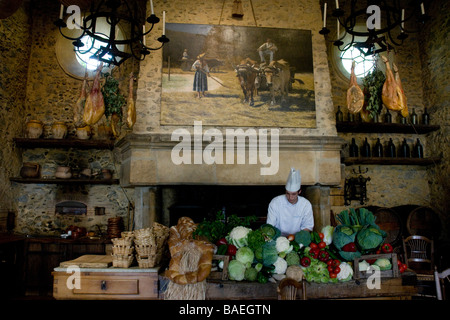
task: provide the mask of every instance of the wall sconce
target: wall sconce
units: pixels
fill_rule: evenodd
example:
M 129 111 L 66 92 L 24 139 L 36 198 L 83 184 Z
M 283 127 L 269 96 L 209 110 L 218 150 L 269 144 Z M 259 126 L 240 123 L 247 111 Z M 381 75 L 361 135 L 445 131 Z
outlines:
M 350 205 L 351 200 L 359 200 L 361 205 L 368 200 L 367 196 L 367 192 L 366 185 L 367 181 L 370 181 L 370 177 L 365 178 L 361 175 L 368 172 L 368 169 L 364 172 L 361 171 L 361 167 L 359 167 L 359 176 L 351 178 L 345 179 L 344 194 L 344 205 Z M 356 174 L 358 173 L 353 168 L 353 172 Z
M 232 17 L 235 18 L 242 18 L 244 14 L 243 12 L 242 1 L 240 0 L 234 0 L 232 10 Z

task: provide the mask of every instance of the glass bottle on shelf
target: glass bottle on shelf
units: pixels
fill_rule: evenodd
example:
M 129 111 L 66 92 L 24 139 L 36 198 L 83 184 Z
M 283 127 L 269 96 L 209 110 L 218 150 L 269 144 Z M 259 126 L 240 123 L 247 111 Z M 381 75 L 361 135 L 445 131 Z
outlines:
M 406 124 L 406 118 L 401 115 L 401 113 L 399 113 L 398 116 L 398 123 L 402 124 Z
M 415 145 L 414 148 L 413 156 L 416 158 L 422 158 L 424 157 L 423 152 L 423 147 L 421 143 L 419 138 L 418 137 Z
M 361 156 L 364 157 L 370 157 L 371 155 L 370 145 L 369 144 L 366 137 L 364 142 L 362 146 L 361 147 Z
M 349 147 L 349 156 L 352 157 L 358 157 L 358 147 L 355 142 L 355 138 L 352 138 L 352 142 Z
M 430 121 L 429 115 L 427 111 L 427 109 L 425 106 L 424 111 L 422 115 L 422 124 L 425 125 L 429 125 L 429 121 Z
M 387 109 L 385 114 L 384 117 L 384 122 L 387 123 L 392 123 L 392 116 L 388 109 Z
M 402 144 L 401 144 L 398 152 L 398 156 L 404 158 L 409 158 L 410 156 L 410 148 L 406 141 L 406 138 L 404 138 Z
M 377 138 L 377 141 L 374 147 L 373 152 L 373 157 L 383 157 L 383 147 L 380 141 L 380 138 Z
M 413 110 L 411 114 L 410 113 L 410 118 L 411 124 L 415 125 L 416 123 L 417 125 L 417 114 L 415 112 L 415 108 L 413 108 Z
M 386 153 L 386 157 L 395 157 L 396 155 L 396 149 L 392 139 L 391 137 L 390 139 L 387 146 Z
M 336 122 L 342 122 L 343 120 L 343 114 L 340 108 L 341 108 L 339 105 L 336 113 Z
M 348 112 L 347 116 L 348 114 L 348 120 L 349 122 L 353 122 L 355 121 L 355 117 L 353 113 Z

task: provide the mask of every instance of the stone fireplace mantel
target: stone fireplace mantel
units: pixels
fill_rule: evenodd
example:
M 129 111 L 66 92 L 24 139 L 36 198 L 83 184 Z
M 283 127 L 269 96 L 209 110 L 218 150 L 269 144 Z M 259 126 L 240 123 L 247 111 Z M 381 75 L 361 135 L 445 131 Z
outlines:
M 248 159 L 250 150 L 248 142 L 243 147 L 236 142 L 234 146 L 235 153 L 233 158 L 237 161 L 209 164 L 204 161 L 195 165 L 193 160 L 190 164 L 175 164 L 171 157 L 173 148 L 180 144 L 180 140 L 172 141 L 170 133 L 153 133 L 149 134 L 129 134 L 115 144 L 121 155 L 121 185 L 128 187 L 136 186 L 183 185 L 284 185 L 286 178 L 291 167 L 295 167 L 301 171 L 303 185 L 323 185 L 330 186 L 339 185 L 341 180 L 340 153 L 345 140 L 336 136 L 306 136 L 280 135 L 278 139 L 278 157 L 272 156 L 272 162 L 278 161 L 278 169 L 275 174 L 267 175 L 261 175 L 261 168 L 270 166 L 270 164 L 263 164 L 258 161 L 254 164 L 250 164 Z M 191 146 L 193 150 L 206 147 L 210 142 L 192 140 L 186 145 Z M 236 156 L 238 150 L 246 152 L 246 160 L 242 163 L 238 163 Z M 271 148 L 271 138 L 270 134 L 267 138 L 267 148 L 270 154 Z M 223 137 L 224 146 L 229 139 Z

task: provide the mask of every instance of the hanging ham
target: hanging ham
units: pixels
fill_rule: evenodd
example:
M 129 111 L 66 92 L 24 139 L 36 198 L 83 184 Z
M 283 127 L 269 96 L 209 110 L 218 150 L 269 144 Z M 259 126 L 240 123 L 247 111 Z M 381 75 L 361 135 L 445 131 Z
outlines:
M 403 109 L 401 109 L 401 113 L 403 117 L 408 117 L 409 114 L 407 104 L 407 99 L 405 93 L 404 95 L 404 90 L 402 86 L 401 80 L 399 74 L 397 65 L 394 63 L 393 62 L 394 76 L 395 80 L 400 89 L 402 93 L 400 103 L 405 105 Z
M 84 126 L 83 119 L 84 108 L 85 106 L 87 94 L 87 73 L 86 71 L 85 77 L 83 81 L 80 95 L 76 102 L 74 106 L 74 111 L 73 109 L 74 114 L 73 118 L 75 127 L 82 127 Z
M 399 84 L 395 78 L 390 66 L 389 62 L 387 57 L 382 56 L 383 61 L 385 62 L 386 68 L 386 80 L 383 86 L 382 91 L 382 100 L 384 105 L 389 109 L 395 111 L 403 111 L 406 107 L 406 97 L 401 87 L 401 82 L 399 86 Z M 408 114 L 407 108 L 402 114 Z
M 94 125 L 100 120 L 103 115 L 105 111 L 105 107 L 103 95 L 101 91 L 100 80 L 101 71 L 103 66 L 103 62 L 97 70 L 97 72 L 94 78 L 93 84 L 90 92 L 86 99 L 85 109 L 84 107 L 83 121 L 88 125 Z
M 364 104 L 364 94 L 360 87 L 358 86 L 355 73 L 354 70 L 355 66 L 355 62 L 353 60 L 352 65 L 351 71 L 350 82 L 349 87 L 347 91 L 347 107 L 349 111 L 349 112 L 354 114 L 359 112 L 361 111 Z
M 127 124 L 130 129 L 132 129 L 136 121 L 136 112 L 134 100 L 133 95 L 133 83 L 135 79 L 134 78 L 133 73 L 130 74 L 129 83 L 129 91 L 127 107 Z

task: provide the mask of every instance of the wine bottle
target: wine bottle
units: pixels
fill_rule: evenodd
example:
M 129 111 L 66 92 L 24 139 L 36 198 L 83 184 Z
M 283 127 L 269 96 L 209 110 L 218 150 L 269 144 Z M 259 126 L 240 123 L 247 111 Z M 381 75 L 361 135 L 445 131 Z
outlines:
M 404 158 L 409 158 L 410 156 L 410 149 L 407 143 L 405 138 L 404 137 L 402 144 L 401 144 L 399 149 L 398 156 Z
M 422 158 L 424 157 L 423 152 L 423 147 L 421 143 L 419 138 L 418 137 L 415 145 L 414 148 L 414 157 L 417 158 Z
M 338 106 L 338 111 L 336 113 L 336 122 L 342 122 L 343 120 L 343 114 L 341 110 L 340 111 L 340 106 Z
M 387 123 L 391 123 L 392 121 L 392 116 L 390 112 L 388 111 L 390 110 L 387 110 L 384 116 L 384 122 Z
M 355 138 L 352 138 L 352 142 L 350 146 L 349 147 L 349 156 L 352 157 L 358 157 L 358 147 L 355 142 Z
M 377 141 L 374 147 L 373 152 L 373 156 L 376 157 L 383 157 L 383 147 L 380 141 L 380 138 L 377 138 Z
M 392 138 L 391 137 L 388 143 L 386 153 L 386 157 L 395 157 L 396 155 L 395 146 L 392 140 Z
M 410 116 L 411 125 L 412 124 L 414 125 L 417 124 L 417 114 L 415 112 L 415 108 L 413 108 L 413 110 Z
M 429 125 L 429 121 L 430 121 L 429 115 L 427 111 L 427 110 L 426 106 L 424 109 L 424 113 L 422 115 L 422 124 L 425 125 Z
M 361 156 L 364 157 L 370 157 L 371 155 L 370 145 L 369 144 L 366 137 L 364 142 L 362 146 L 361 147 Z

